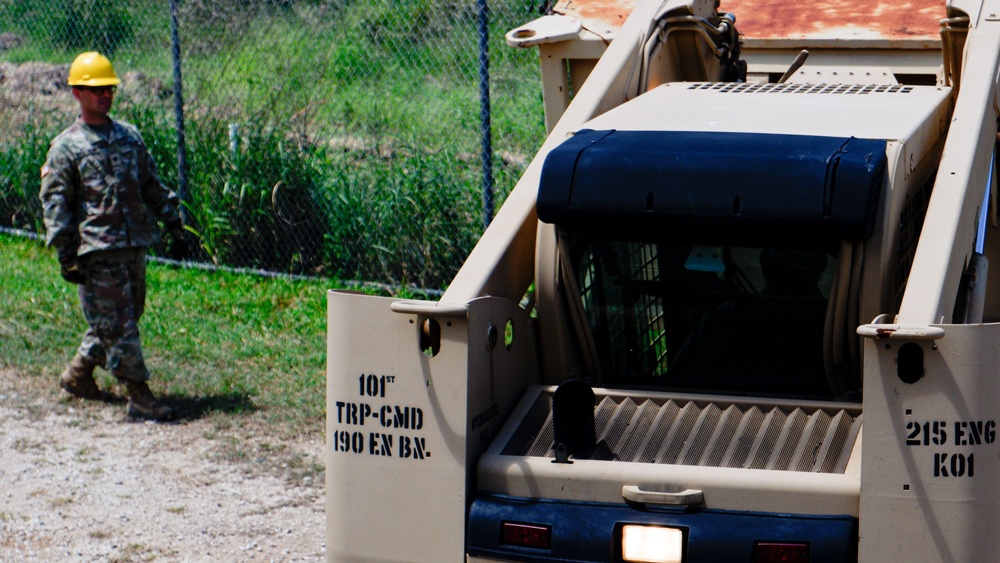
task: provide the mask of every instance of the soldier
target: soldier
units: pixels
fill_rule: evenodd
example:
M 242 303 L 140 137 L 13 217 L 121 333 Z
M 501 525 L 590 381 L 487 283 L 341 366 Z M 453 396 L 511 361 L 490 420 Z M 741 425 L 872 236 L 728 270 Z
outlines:
M 103 366 L 125 385 L 129 396 L 127 411 L 129 416 L 157 420 L 170 420 L 175 411 L 158 401 L 146 384 L 150 376 L 143 359 L 138 324 L 144 308 L 146 247 L 158 239 L 157 219 L 164 224 L 178 251 L 185 244 L 176 195 L 160 183 L 154 164 L 135 126 L 108 118 L 116 88 L 120 82 L 109 59 L 94 51 L 79 55 L 71 65 L 68 82 L 81 111 L 75 123 L 53 139 L 41 175 L 41 198 L 47 232 L 46 245 L 55 248 L 64 280 L 78 285 L 79 298 L 88 326 L 74 359 L 60 376 L 61 388 L 79 398 L 100 400 L 106 397 L 93 378 L 94 367 Z

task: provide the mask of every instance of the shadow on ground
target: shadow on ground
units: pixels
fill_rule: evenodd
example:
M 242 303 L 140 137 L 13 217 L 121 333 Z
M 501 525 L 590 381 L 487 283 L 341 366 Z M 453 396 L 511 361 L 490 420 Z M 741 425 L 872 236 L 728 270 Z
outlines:
M 251 414 L 259 409 L 247 394 L 237 393 L 222 394 L 193 397 L 166 395 L 161 397 L 161 401 L 174 409 L 177 413 L 176 420 L 192 420 L 199 419 L 209 414 L 215 413 L 234 414 Z
M 197 420 L 214 413 L 225 414 L 252 414 L 260 409 L 246 393 L 227 393 L 194 397 L 164 394 L 159 396 L 159 401 L 175 410 L 175 415 L 171 420 L 175 422 Z M 128 403 L 127 395 L 110 390 L 103 393 L 99 402 L 112 405 L 124 405 Z M 65 402 L 79 402 L 83 400 L 61 393 L 61 400 Z

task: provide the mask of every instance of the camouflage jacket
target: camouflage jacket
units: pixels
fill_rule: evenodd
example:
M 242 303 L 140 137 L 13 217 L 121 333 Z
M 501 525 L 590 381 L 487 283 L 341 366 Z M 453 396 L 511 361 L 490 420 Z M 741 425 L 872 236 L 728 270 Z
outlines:
M 107 141 L 78 118 L 76 122 L 53 139 L 41 175 L 40 198 L 42 202 L 47 233 L 46 244 L 55 248 L 60 259 L 102 250 L 147 246 L 157 241 L 159 234 L 155 221 L 159 220 L 170 228 L 180 227 L 177 195 L 159 182 L 154 163 L 138 131 L 133 125 L 113 120 Z

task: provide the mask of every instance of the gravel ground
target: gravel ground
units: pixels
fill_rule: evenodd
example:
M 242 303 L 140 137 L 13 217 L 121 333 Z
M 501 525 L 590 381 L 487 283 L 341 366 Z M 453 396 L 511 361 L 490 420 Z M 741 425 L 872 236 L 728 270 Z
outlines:
M 160 561 L 324 561 L 325 529 L 322 465 L 323 442 L 319 436 L 271 445 L 264 426 L 237 422 L 234 429 L 220 430 L 218 419 L 198 419 L 166 424 L 129 421 L 124 414 L 124 404 L 86 403 L 70 399 L 50 383 L 0 369 L 0 562 L 98 561 L 105 562 Z M 233 443 L 243 452 L 263 452 L 260 457 L 233 454 Z M 286 461 L 298 459 L 291 467 L 320 469 L 295 473 Z

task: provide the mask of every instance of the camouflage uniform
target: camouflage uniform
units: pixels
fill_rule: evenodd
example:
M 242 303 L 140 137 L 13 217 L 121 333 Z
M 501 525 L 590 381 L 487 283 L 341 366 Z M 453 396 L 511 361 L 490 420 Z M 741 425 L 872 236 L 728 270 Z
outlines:
M 129 124 L 108 119 L 111 127 L 106 131 L 92 127 L 79 119 L 52 141 L 42 173 L 40 196 L 47 230 L 46 244 L 55 248 L 60 261 L 74 260 L 85 280 L 79 287 L 80 302 L 89 327 L 77 352 L 95 364 L 104 366 L 120 379 L 141 382 L 150 378 L 141 351 L 138 327 L 145 300 L 145 248 L 159 239 L 155 220 L 162 221 L 171 230 L 180 228 L 177 196 L 159 182 L 154 164 L 137 129 Z

